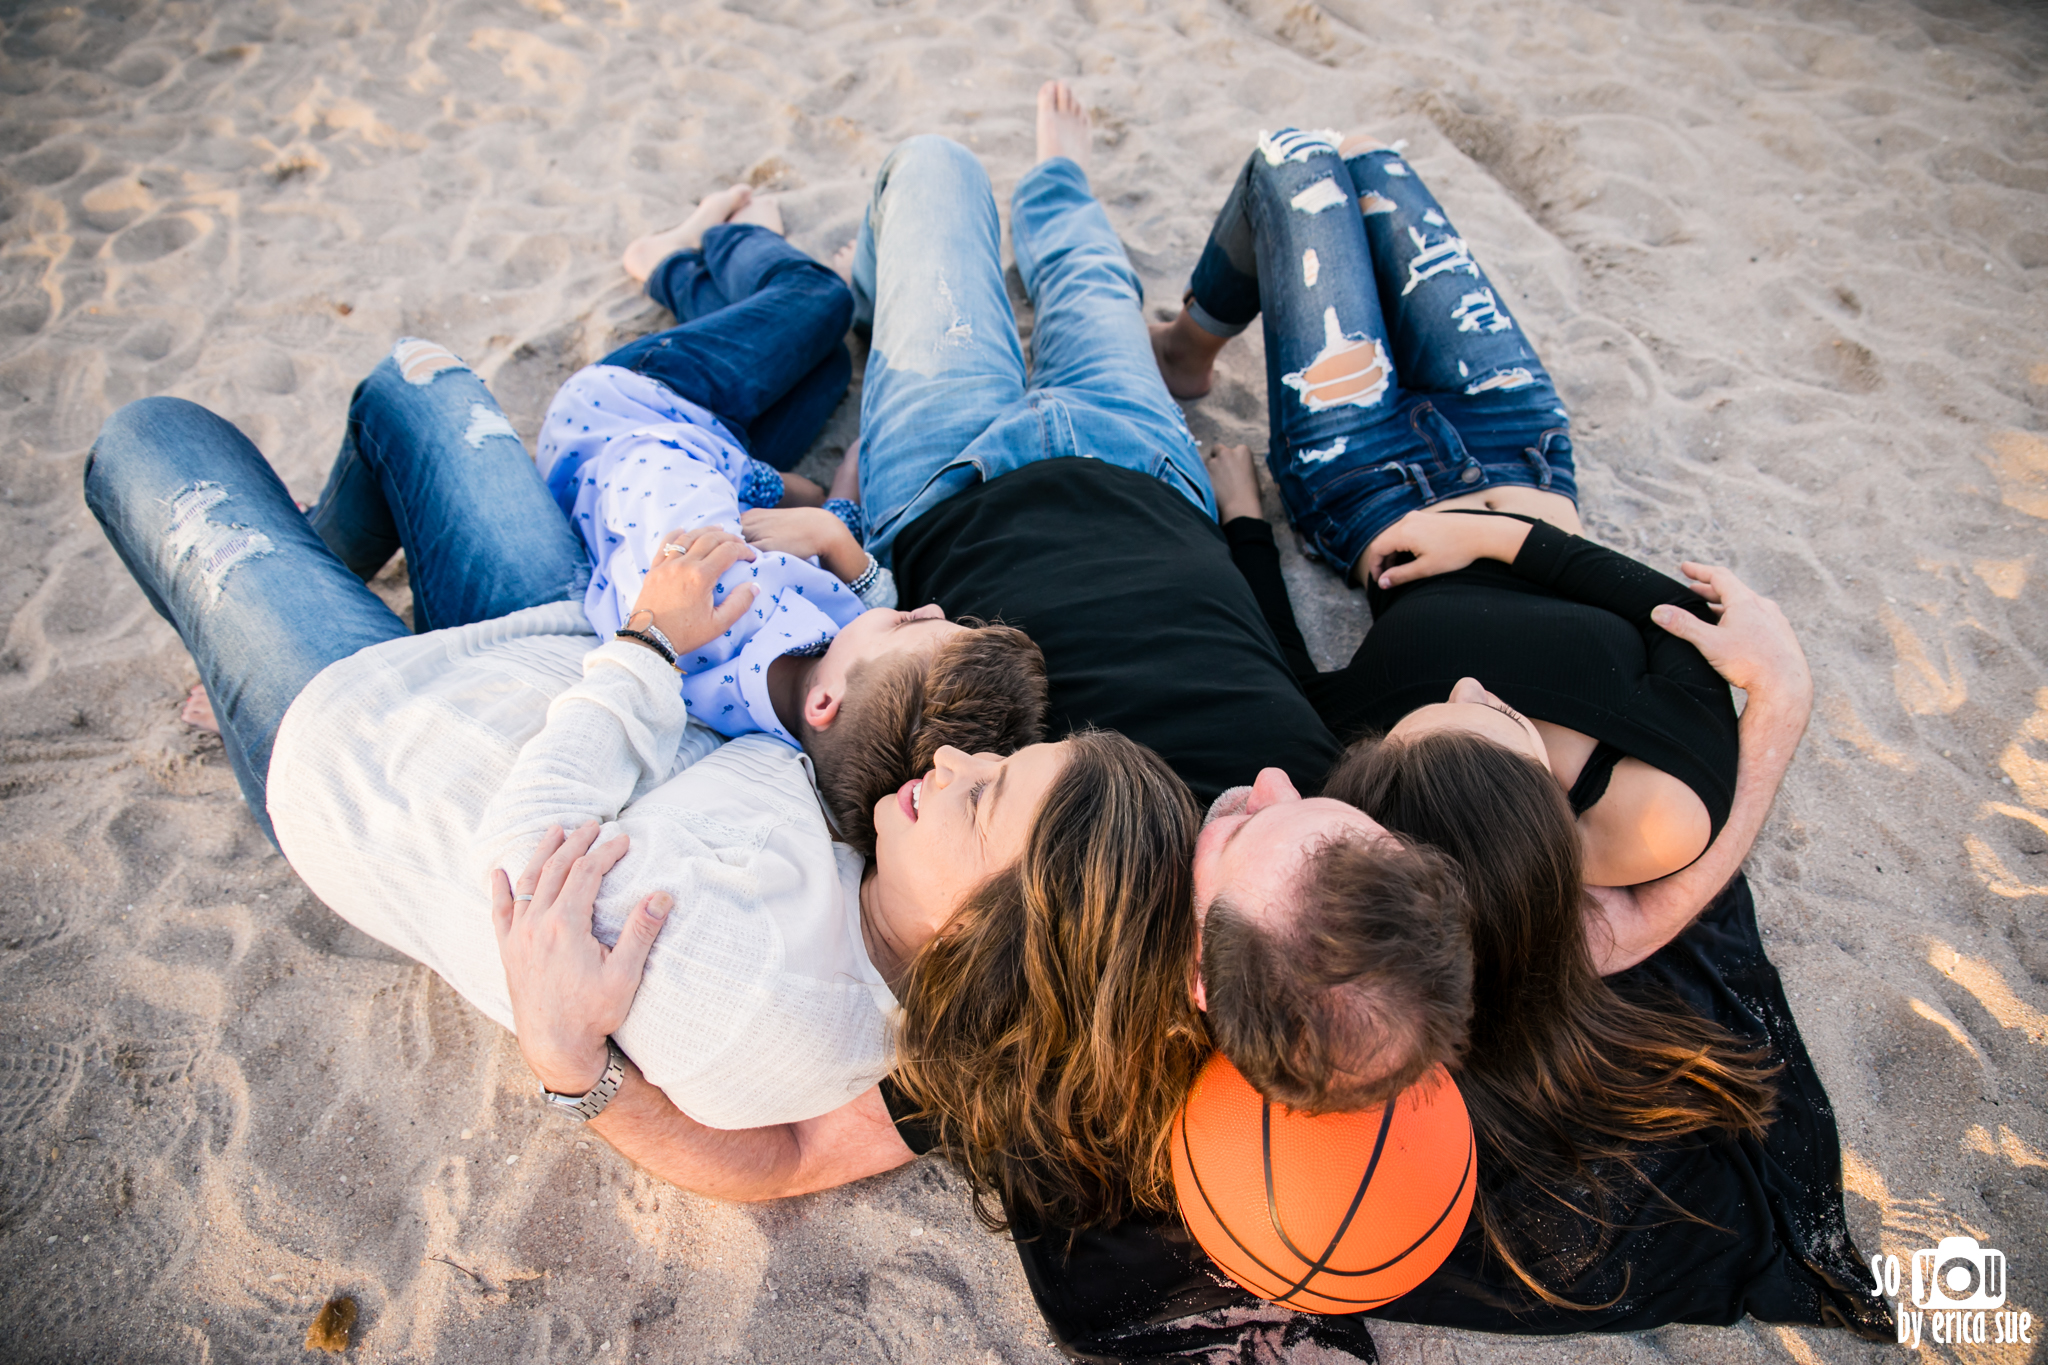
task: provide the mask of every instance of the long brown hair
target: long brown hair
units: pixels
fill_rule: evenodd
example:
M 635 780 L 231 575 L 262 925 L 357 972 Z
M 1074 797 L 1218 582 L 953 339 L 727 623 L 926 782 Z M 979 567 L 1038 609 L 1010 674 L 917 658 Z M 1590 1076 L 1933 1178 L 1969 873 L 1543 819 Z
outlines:
M 1576 1212 L 1603 1219 L 1615 1195 L 1610 1173 L 1640 1180 L 1644 1147 L 1707 1131 L 1761 1135 L 1776 1100 L 1763 1052 L 1669 998 L 1626 997 L 1597 973 L 1587 939 L 1582 847 L 1565 795 L 1548 770 L 1492 741 L 1465 733 L 1437 732 L 1399 743 L 1367 738 L 1347 752 L 1324 787 L 1324 794 L 1354 804 L 1395 833 L 1442 849 L 1460 864 L 1472 909 L 1475 1005 L 1468 1052 L 1457 1075 L 1491 1179 L 1481 1187 L 1476 1212 L 1490 1248 L 1540 1297 L 1558 1307 L 1578 1307 L 1537 1282 L 1523 1267 L 1502 1234 L 1511 1222 L 1527 1224 L 1531 1210 L 1496 1207 L 1487 1190 L 1511 1171 Z
M 1195 940 L 1191 866 L 1199 816 L 1189 791 L 1157 755 L 1116 733 L 1089 731 L 1070 737 L 1070 761 L 1042 801 L 1023 858 L 982 885 L 911 965 L 900 997 L 905 1012 L 896 1080 L 937 1131 L 940 1147 L 970 1178 L 979 1218 L 990 1228 L 1077 1229 L 1117 1220 L 1136 1208 L 1171 1209 L 1170 1123 L 1210 1048 L 1190 994 Z

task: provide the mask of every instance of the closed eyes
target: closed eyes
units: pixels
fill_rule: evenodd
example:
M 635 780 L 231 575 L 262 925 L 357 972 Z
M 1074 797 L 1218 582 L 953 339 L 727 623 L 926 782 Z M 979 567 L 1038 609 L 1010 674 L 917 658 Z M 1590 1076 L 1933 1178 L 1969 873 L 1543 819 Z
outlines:
M 1519 713 L 1503 703 L 1486 701 L 1479 703 L 1497 711 L 1519 722 L 1524 722 L 1525 718 Z

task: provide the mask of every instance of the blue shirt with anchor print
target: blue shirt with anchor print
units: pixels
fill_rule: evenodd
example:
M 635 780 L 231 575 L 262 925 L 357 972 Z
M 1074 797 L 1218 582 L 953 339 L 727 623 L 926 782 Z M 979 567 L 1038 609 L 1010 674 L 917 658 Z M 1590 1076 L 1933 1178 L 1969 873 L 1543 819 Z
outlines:
M 550 490 L 584 540 L 594 567 L 583 605 L 597 635 L 607 639 L 622 625 L 668 532 L 714 526 L 739 534 L 742 510 L 779 503 L 784 487 L 777 471 L 751 458 L 713 414 L 646 376 L 617 366 L 591 365 L 573 375 L 556 395 L 542 425 L 537 462 Z M 885 571 L 863 597 L 818 563 L 781 552 L 763 552 L 728 569 L 714 589 L 715 602 L 749 582 L 758 590 L 751 609 L 723 636 L 680 657 L 681 691 L 692 716 L 727 737 L 758 731 L 798 745 L 776 716 L 767 688 L 767 666 L 786 653 L 815 653 L 864 610 L 895 605 L 894 579 Z

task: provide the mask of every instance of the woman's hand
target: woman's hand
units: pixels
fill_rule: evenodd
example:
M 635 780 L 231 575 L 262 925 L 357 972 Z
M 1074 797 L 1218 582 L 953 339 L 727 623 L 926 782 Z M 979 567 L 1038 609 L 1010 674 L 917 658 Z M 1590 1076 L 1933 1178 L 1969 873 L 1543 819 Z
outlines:
M 1370 574 L 1382 589 L 1465 568 L 1480 558 L 1490 558 L 1511 564 L 1520 551 L 1531 526 L 1515 518 L 1423 509 L 1410 512 L 1374 539 L 1366 554 Z M 1405 563 L 1389 565 L 1389 560 L 1404 552 L 1414 557 Z
M 626 852 L 630 841 L 623 835 L 592 851 L 600 825 L 594 820 L 566 837 L 560 826 L 550 829 L 518 881 L 518 900 L 502 868 L 491 872 L 492 915 L 508 985 L 518 1041 L 531 1070 L 551 1093 L 583 1095 L 601 1079 L 607 1064 L 606 1038 L 623 1024 L 639 985 L 645 961 L 673 903 L 666 893 L 653 893 L 634 910 L 614 947 L 609 949 L 592 934 L 594 903 L 602 878 Z
M 1803 715 L 1811 705 L 1812 685 L 1808 664 L 1793 630 L 1779 605 L 1750 589 L 1728 568 L 1687 562 L 1680 565 L 1693 590 L 1710 603 L 1718 620 L 1710 623 L 1676 606 L 1658 606 L 1651 614 L 1655 624 L 1695 646 L 1728 683 L 1749 693 L 1752 704 L 1761 701 L 1796 709 Z
M 748 543 L 758 550 L 777 551 L 804 558 L 815 557 L 844 582 L 851 582 L 866 569 L 867 554 L 838 516 L 821 508 L 749 509 L 741 518 L 742 531 Z
M 753 603 L 757 591 L 750 583 L 733 590 L 722 604 L 714 605 L 714 588 L 721 575 L 737 561 L 756 558 L 756 552 L 739 537 L 715 527 L 669 533 L 645 578 L 626 625 L 630 628 L 651 622 L 668 637 L 679 656 L 699 648 L 728 630 Z M 670 544 L 682 547 L 678 553 L 668 553 Z

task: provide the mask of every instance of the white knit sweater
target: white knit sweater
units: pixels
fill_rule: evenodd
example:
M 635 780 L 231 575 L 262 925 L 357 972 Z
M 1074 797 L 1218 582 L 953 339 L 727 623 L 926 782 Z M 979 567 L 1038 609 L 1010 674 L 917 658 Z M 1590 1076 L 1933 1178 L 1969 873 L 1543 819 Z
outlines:
M 688 1116 L 716 1128 L 758 1127 L 817 1116 L 854 1099 L 891 1068 L 895 1000 L 864 952 L 857 908 L 861 859 L 831 839 L 806 758 L 782 742 L 754 734 L 728 742 L 688 720 L 674 671 L 641 645 L 613 641 L 593 649 L 580 603 L 562 602 L 483 623 L 384 642 L 325 668 L 290 706 L 275 743 L 268 784 L 269 812 L 285 855 L 317 896 L 351 923 L 431 967 L 483 1012 L 509 1029 L 513 1018 L 490 916 L 486 877 L 493 866 L 517 876 L 547 827 L 606 820 L 601 840 L 627 833 L 632 849 L 605 879 L 596 905 L 596 934 L 609 944 L 646 893 L 667 889 L 676 905 L 655 944 L 619 1045 Z

